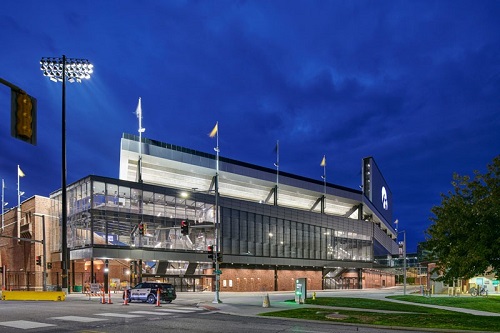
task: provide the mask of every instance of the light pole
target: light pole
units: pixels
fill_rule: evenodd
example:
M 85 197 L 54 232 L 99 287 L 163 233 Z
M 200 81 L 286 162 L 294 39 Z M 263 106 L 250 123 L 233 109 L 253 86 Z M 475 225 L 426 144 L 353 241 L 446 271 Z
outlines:
M 61 243 L 62 265 L 62 289 L 66 294 L 68 291 L 68 272 L 69 260 L 67 244 L 67 203 L 66 180 L 67 175 L 66 160 L 66 83 L 66 79 L 70 82 L 80 82 L 84 79 L 89 79 L 93 71 L 93 66 L 88 60 L 84 59 L 67 58 L 64 54 L 62 58 L 50 57 L 45 57 L 41 59 L 40 64 L 43 75 L 49 77 L 51 81 L 58 82 L 62 82 L 62 162 L 62 168 L 61 173 L 62 183 L 61 187 L 62 195 L 61 203 L 62 207 L 61 213 L 62 217 L 61 228 Z
M 407 271 L 406 273 L 407 268 L 407 264 L 406 245 L 406 230 L 401 230 L 403 231 L 399 231 L 398 234 L 399 236 L 399 233 L 403 233 L 403 267 L 404 291 L 404 295 L 406 295 L 407 279 Z
M 2 197 L 1 212 L 2 216 L 1 224 L 1 228 L 2 232 L 4 228 L 4 207 L 9 204 L 8 203 L 4 201 L 4 190 L 5 186 L 4 183 L 4 179 L 2 179 Z

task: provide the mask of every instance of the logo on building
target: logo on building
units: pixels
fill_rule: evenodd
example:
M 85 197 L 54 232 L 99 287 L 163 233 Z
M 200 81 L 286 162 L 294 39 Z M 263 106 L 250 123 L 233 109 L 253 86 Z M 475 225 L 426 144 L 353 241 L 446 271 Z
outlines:
M 386 189 L 383 185 L 381 192 L 382 201 L 382 205 L 385 211 L 389 209 L 387 193 Z

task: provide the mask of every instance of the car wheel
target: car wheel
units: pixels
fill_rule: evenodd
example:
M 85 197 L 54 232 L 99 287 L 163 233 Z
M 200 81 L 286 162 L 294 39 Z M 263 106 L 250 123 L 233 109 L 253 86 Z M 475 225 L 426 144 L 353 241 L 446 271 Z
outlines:
M 150 304 L 154 304 L 156 302 L 156 298 L 153 294 L 149 294 L 151 295 L 148 295 L 147 300 L 148 303 Z
M 166 303 L 168 304 L 172 302 L 171 300 L 167 300 Z

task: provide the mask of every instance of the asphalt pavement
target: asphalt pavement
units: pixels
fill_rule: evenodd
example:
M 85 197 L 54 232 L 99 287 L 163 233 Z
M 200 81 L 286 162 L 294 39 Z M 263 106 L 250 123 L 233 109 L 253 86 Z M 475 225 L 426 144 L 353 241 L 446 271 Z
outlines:
M 177 298 L 174 302 L 179 304 L 188 305 L 194 305 L 214 311 L 219 311 L 223 313 L 244 316 L 255 316 L 262 313 L 304 307 L 322 307 L 320 306 L 290 302 L 295 296 L 293 292 L 220 292 L 218 301 L 214 292 L 177 292 Z M 415 305 L 415 303 L 407 302 L 386 298 L 386 296 L 395 295 L 403 295 L 403 290 L 400 286 L 395 288 L 375 289 L 362 289 L 364 290 L 352 289 L 348 290 L 308 291 L 308 298 L 312 297 L 312 293 L 316 291 L 316 297 L 349 297 L 368 298 Z M 491 312 L 444 306 L 424 304 L 416 304 L 420 306 L 435 308 L 480 316 L 500 316 L 500 314 Z M 99 297 L 93 297 L 89 298 L 87 295 L 79 293 L 72 293 L 67 295 L 67 301 L 89 301 L 100 302 Z M 121 293 L 111 293 L 113 302 L 122 302 L 122 295 Z M 359 309 L 360 311 L 383 312 L 389 313 L 390 311 L 367 309 Z M 331 309 L 340 309 L 357 310 L 353 308 L 327 307 Z M 434 295 L 431 297 L 451 297 L 447 295 Z M 415 290 L 408 289 L 407 295 Z M 499 297 L 499 295 L 491 297 Z

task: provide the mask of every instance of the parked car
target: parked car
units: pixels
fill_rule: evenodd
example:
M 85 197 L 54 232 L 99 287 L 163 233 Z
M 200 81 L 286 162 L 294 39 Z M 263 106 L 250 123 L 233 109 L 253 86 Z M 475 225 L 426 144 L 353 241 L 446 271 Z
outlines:
M 129 302 L 133 301 L 137 301 L 148 302 L 149 304 L 153 304 L 157 302 L 158 289 L 160 289 L 160 302 L 164 302 L 169 303 L 176 299 L 176 293 L 175 288 L 172 284 L 153 282 L 143 282 L 138 284 L 134 287 L 126 290 L 127 297 Z M 122 298 L 125 299 L 125 293 L 124 291 Z

